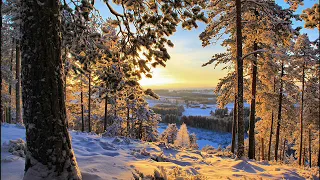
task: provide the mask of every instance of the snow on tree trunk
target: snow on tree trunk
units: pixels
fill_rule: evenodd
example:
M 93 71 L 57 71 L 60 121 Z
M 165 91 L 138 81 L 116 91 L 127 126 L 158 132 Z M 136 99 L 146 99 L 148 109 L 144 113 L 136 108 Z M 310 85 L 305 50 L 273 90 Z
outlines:
M 249 159 L 255 159 L 255 122 L 256 96 L 256 92 L 257 74 L 257 53 L 255 53 L 252 62 L 252 74 L 251 81 L 252 79 L 251 90 L 251 96 L 250 111 L 249 130 L 249 148 L 248 155 Z M 258 43 L 254 42 L 254 46 L 253 50 L 255 51 L 258 50 L 257 44 Z
M 236 66 L 237 72 L 237 94 L 238 100 L 237 98 L 238 107 L 237 111 L 238 129 L 238 142 L 237 157 L 240 158 L 244 156 L 244 131 L 243 102 L 243 70 L 242 49 L 242 38 L 241 11 L 241 0 L 236 0 L 236 32 L 237 62 Z
M 70 136 L 66 128 L 65 113 L 65 106 L 63 85 L 63 66 L 61 54 L 61 33 L 60 10 L 60 1 L 56 0 L 46 0 L 44 1 L 22 1 L 22 40 L 21 44 L 22 50 L 22 70 L 23 102 L 24 118 L 26 126 L 26 134 L 27 148 L 24 179 L 81 179 L 81 176 L 74 153 L 72 149 Z
M 178 130 L 176 141 L 175 139 L 174 144 L 176 147 L 189 148 L 190 146 L 190 140 L 186 124 L 183 123 L 180 127 L 179 132 Z

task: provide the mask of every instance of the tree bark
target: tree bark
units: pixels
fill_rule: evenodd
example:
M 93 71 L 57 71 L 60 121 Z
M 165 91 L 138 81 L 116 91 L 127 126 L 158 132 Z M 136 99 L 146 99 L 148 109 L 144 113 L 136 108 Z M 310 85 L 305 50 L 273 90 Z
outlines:
M 302 161 L 301 165 L 304 166 L 305 166 L 305 144 L 303 144 L 303 148 Z
M 67 72 L 65 69 L 64 74 L 64 99 L 66 103 L 67 100 Z M 69 128 L 68 123 L 68 119 L 67 112 L 65 112 L 65 115 L 66 119 L 65 117 L 66 121 L 66 127 Z
M 318 68 L 318 76 L 319 74 L 318 81 L 318 85 L 319 89 L 318 100 L 319 98 L 318 105 L 319 110 L 318 113 L 318 129 L 320 132 L 320 68 Z M 318 160 L 317 164 L 320 169 L 320 145 L 318 147 Z M 320 144 L 320 139 L 319 137 L 319 141 L 318 143 Z
M 283 81 L 282 79 L 284 75 L 284 63 L 282 59 L 281 67 L 280 82 L 279 96 L 278 113 L 277 124 L 276 133 L 276 137 L 275 152 L 274 154 L 276 162 L 278 159 L 278 151 L 280 135 L 280 128 L 282 116 L 281 118 L 282 109 L 282 105 L 283 91 Z
M 236 66 L 237 70 L 237 98 L 238 96 L 237 103 L 238 109 L 237 113 L 238 127 L 238 142 L 237 157 L 241 159 L 244 155 L 244 127 L 243 106 L 243 70 L 242 49 L 242 35 L 241 14 L 241 0 L 236 0 L 236 40 L 237 62 Z
M 285 162 L 285 153 L 286 155 L 285 150 L 286 139 L 284 139 L 283 146 L 283 150 L 282 161 Z
M 81 179 L 81 174 L 73 151 L 69 134 L 66 127 L 65 114 L 65 104 L 63 90 L 63 66 L 61 54 L 61 43 L 60 0 L 46 0 L 41 2 L 35 1 L 22 1 L 22 43 L 21 45 L 23 62 L 22 67 L 23 107 L 24 113 L 23 113 L 26 126 L 26 134 L 27 148 L 24 179 Z
M 264 138 L 261 138 L 262 154 L 261 152 L 261 156 L 263 162 L 265 160 L 264 155 Z
M 108 107 L 107 109 L 108 101 L 108 95 L 106 95 L 105 100 L 105 109 L 104 124 L 104 131 L 106 131 L 108 117 L 107 112 L 108 114 Z
M 271 159 L 271 152 L 272 138 L 273 132 L 274 116 L 274 111 L 272 107 L 272 110 L 271 115 L 272 115 L 271 119 L 270 134 L 269 138 L 268 153 L 268 161 L 272 160 Z M 274 76 L 273 92 L 275 92 L 275 90 L 276 80 Z
M 0 25 L 0 122 L 3 122 L 3 111 L 2 96 L 2 69 L 1 71 L 2 67 L 2 43 L 3 45 L 2 38 L 2 10 L 1 12 L 2 8 L 2 2 L 3 4 L 2 0 L 1 0 L 0 7 L 0 16 L 1 20 Z
M 309 127 L 309 149 L 308 147 L 309 151 L 309 166 L 311 169 L 312 165 L 312 143 L 311 145 L 312 141 L 312 137 L 311 130 Z
M 127 134 L 128 138 L 130 134 L 130 111 L 129 104 L 127 101 Z
M 254 133 L 255 125 L 255 118 L 256 100 L 256 91 L 257 73 L 257 53 L 255 53 L 252 62 L 252 75 L 251 80 L 252 78 L 251 91 L 251 95 L 250 112 L 249 131 L 249 146 L 248 155 L 249 159 L 255 159 L 255 131 Z M 258 50 L 257 44 L 255 41 L 253 49 L 254 51 Z
M 299 165 L 301 165 L 302 148 L 303 136 L 303 117 L 304 101 L 304 93 L 305 77 L 305 64 L 303 64 L 302 69 L 302 88 L 301 97 L 300 114 L 300 138 L 299 155 Z
M 88 87 L 89 85 L 88 100 L 88 131 L 91 132 L 91 74 L 89 74 L 89 83 Z
M 8 123 L 11 123 L 12 121 L 12 114 L 11 116 L 12 112 L 12 77 L 9 82 L 9 93 L 10 99 L 8 111 Z M 10 71 L 13 76 L 13 61 L 14 55 L 15 41 L 13 37 L 12 39 L 12 45 L 10 63 Z
M 16 122 L 19 123 L 24 123 L 22 122 L 21 113 L 21 94 L 20 96 L 21 90 L 21 57 L 20 40 L 17 39 L 16 42 Z
M 84 111 L 83 96 L 83 90 L 82 79 L 82 75 L 81 73 L 80 84 L 81 92 L 80 96 L 81 106 L 81 131 L 84 132 Z
M 114 107 L 114 117 L 118 116 L 117 115 L 117 97 L 115 95 L 114 100 L 115 100 L 114 104 L 115 102 Z
M 233 112 L 233 117 L 232 132 L 232 138 L 231 151 L 234 155 L 235 152 L 236 140 L 236 135 L 237 131 L 236 133 L 237 117 L 237 96 L 235 91 L 234 107 Z

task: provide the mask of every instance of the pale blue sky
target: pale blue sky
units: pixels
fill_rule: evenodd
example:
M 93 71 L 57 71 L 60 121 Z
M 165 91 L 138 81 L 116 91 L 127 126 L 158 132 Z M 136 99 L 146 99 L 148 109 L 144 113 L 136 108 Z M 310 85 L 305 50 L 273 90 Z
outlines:
M 152 87 L 153 89 L 166 88 L 174 89 L 179 88 L 211 88 L 215 87 L 219 79 L 223 77 L 228 72 L 222 71 L 219 67 L 214 70 L 213 65 L 205 67 L 201 67 L 201 65 L 209 60 L 213 54 L 223 52 L 226 50 L 218 44 L 203 48 L 200 40 L 199 39 L 199 35 L 205 28 L 205 24 L 199 23 L 199 27 L 191 31 L 183 30 L 180 26 L 175 34 L 169 38 L 176 45 L 168 50 L 171 58 L 167 63 L 166 68 L 161 68 L 154 70 L 153 79 L 143 79 L 140 83 L 146 88 Z M 97 9 L 99 9 L 102 16 L 105 17 L 110 17 L 109 11 L 104 3 L 100 0 L 96 2 Z M 301 32 L 308 34 L 311 40 L 315 40 L 319 35 L 318 29 L 310 30 L 303 28 Z M 304 5 L 299 7 L 296 13 L 301 13 L 303 9 L 312 7 L 312 6 L 319 1 L 313 0 L 305 0 Z M 284 7 L 289 7 L 283 0 L 276 0 L 276 3 Z M 295 22 L 294 26 L 303 26 L 303 22 Z

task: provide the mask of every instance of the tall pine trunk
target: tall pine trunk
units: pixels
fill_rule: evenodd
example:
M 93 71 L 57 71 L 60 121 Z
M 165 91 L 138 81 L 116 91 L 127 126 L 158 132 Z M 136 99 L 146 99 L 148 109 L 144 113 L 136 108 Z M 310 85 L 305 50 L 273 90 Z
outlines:
M 236 139 L 236 135 L 237 131 L 236 133 L 237 125 L 236 127 L 237 123 L 237 96 L 235 91 L 234 107 L 233 112 L 233 117 L 232 132 L 232 138 L 231 151 L 234 155 L 235 151 Z
M 312 165 L 312 143 L 311 145 L 312 141 L 312 137 L 311 130 L 309 127 L 309 149 L 308 147 L 309 153 L 309 165 L 310 169 Z
M 127 101 L 127 137 L 129 137 L 130 133 L 130 111 L 129 104 Z
M 243 102 L 243 70 L 242 49 L 242 35 L 241 14 L 241 0 L 236 0 L 236 40 L 237 62 L 236 66 L 237 72 L 237 98 L 238 96 L 237 103 L 237 109 L 238 131 L 238 140 L 237 157 L 240 158 L 244 156 L 244 131 Z
M 117 115 L 117 98 L 118 97 L 114 96 L 114 119 Z
M 21 94 L 20 96 L 21 90 L 21 56 L 20 41 L 18 38 L 16 41 L 16 123 L 24 123 L 22 122 L 21 113 Z
M 261 160 L 264 161 L 265 160 L 264 156 L 265 158 L 264 151 L 264 138 L 261 138 L 261 146 L 262 150 L 261 155 Z
M 89 90 L 88 95 L 88 131 L 91 132 L 91 74 L 89 74 L 89 88 L 88 92 Z
M 67 102 L 67 71 L 64 71 L 64 101 Z M 68 129 L 69 128 L 68 119 L 67 112 L 65 112 L 66 121 L 66 125 Z
M 1 20 L 0 25 L 0 122 L 3 122 L 3 111 L 2 96 L 2 43 L 3 45 L 2 40 L 2 2 L 3 4 L 2 0 L 1 0 L 0 7 L 0 16 Z
M 84 111 L 83 96 L 83 88 L 82 79 L 82 75 L 81 73 L 80 86 L 81 91 L 80 96 L 81 110 L 81 131 L 84 132 Z
M 268 161 L 272 160 L 271 159 L 271 152 L 272 138 L 273 132 L 274 116 L 274 110 L 272 107 L 271 117 L 272 115 L 271 119 L 270 132 L 269 138 L 268 153 Z M 273 92 L 275 92 L 276 86 L 275 86 L 276 84 L 276 80 L 274 76 L 273 88 Z
M 23 113 L 26 126 L 26 134 L 27 148 L 24 179 L 82 179 L 72 147 L 70 136 L 67 130 L 65 120 L 65 105 L 63 89 L 63 66 L 61 54 L 61 43 L 60 0 L 45 0 L 40 3 L 37 1 L 22 1 L 22 40 L 21 44 L 23 61 L 22 67 L 23 107 L 24 113 Z
M 302 148 L 303 136 L 303 117 L 304 101 L 304 93 L 305 77 L 305 64 L 303 64 L 302 71 L 302 88 L 301 97 L 300 114 L 300 138 L 299 155 L 299 165 L 301 165 Z
M 280 128 L 282 117 L 281 118 L 282 112 L 282 106 L 283 90 L 283 81 L 282 79 L 284 75 L 284 63 L 282 59 L 281 67 L 280 82 L 279 96 L 278 105 L 278 116 L 277 120 L 276 135 L 276 139 L 275 150 L 274 154 L 276 162 L 278 159 L 278 150 L 279 146 L 280 132 Z
M 318 105 L 319 110 L 318 113 L 318 127 L 319 125 L 318 129 L 320 132 L 320 68 L 318 68 L 318 75 L 319 73 L 318 82 L 319 91 L 318 98 L 319 99 L 318 102 L 319 102 Z M 320 146 L 319 144 L 318 147 L 318 160 L 317 164 L 320 169 Z M 320 139 L 319 137 L 319 141 L 318 143 L 320 144 Z
M 105 100 L 105 109 L 104 124 L 104 131 L 106 131 L 108 117 L 107 113 L 108 115 L 108 106 L 107 108 L 108 102 L 108 95 L 106 95 Z
M 285 157 L 286 153 L 285 154 L 285 149 L 286 145 L 285 147 L 286 143 L 286 139 L 284 139 L 283 146 L 283 150 L 282 159 L 283 163 L 285 161 Z
M 255 118 L 256 100 L 256 91 L 257 73 L 257 53 L 254 54 L 254 58 L 252 61 L 252 75 L 251 80 L 252 78 L 251 91 L 250 115 L 249 126 L 249 148 L 248 155 L 249 159 L 255 159 L 255 131 L 254 133 L 255 125 Z M 255 51 L 258 50 L 257 44 L 258 43 L 254 42 L 253 50 Z
M 11 123 L 12 121 L 12 85 L 11 81 L 12 83 L 12 77 L 9 82 L 9 94 L 10 98 L 8 112 L 8 123 Z M 10 65 L 10 71 L 12 75 L 13 73 L 13 63 L 14 55 L 15 41 L 13 37 L 12 40 L 12 46 L 11 53 L 10 62 L 11 60 Z
M 302 164 L 301 164 L 304 168 L 305 164 L 305 144 L 303 144 L 303 148 L 302 159 Z

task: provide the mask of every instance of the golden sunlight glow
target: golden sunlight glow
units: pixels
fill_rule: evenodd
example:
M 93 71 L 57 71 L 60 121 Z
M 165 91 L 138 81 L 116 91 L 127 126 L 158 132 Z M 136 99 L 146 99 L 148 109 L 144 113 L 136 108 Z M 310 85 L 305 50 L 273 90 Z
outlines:
M 176 81 L 175 79 L 169 76 L 165 73 L 165 69 L 160 67 L 157 67 L 152 69 L 152 78 L 148 78 L 144 75 L 142 75 L 142 79 L 138 82 L 144 87 L 151 87 L 167 85 L 175 83 Z

